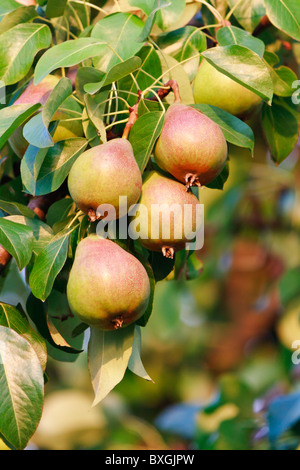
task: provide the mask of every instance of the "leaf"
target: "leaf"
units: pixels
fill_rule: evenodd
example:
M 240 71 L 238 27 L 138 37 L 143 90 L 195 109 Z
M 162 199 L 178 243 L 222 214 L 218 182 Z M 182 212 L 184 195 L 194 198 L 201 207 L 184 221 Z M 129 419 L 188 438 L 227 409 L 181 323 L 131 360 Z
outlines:
M 35 212 L 28 207 L 20 203 L 19 203 L 12 201 L 8 201 L 0 200 L 0 209 L 1 209 L 9 214 L 14 215 L 21 215 L 25 216 L 29 218 L 35 218 L 36 216 Z
M 0 150 L 5 144 L 9 138 L 20 125 L 22 124 L 40 108 L 40 103 L 34 105 L 30 104 L 13 105 L 3 108 L 0 112 Z
M 249 31 L 251 34 L 259 23 L 261 19 L 265 14 L 265 9 L 264 0 L 227 0 L 230 8 L 234 8 L 234 16 L 241 25 L 248 31 Z
M 133 126 L 130 132 L 129 136 L 129 140 L 133 148 L 134 154 L 139 167 L 142 173 L 147 165 L 149 159 L 155 143 L 161 132 L 164 120 L 164 113 L 156 111 L 158 112 L 153 112 L 144 114 L 140 116 Z
M 181 100 L 183 104 L 190 104 L 194 103 L 193 91 L 191 86 L 189 77 L 186 72 L 182 64 L 178 62 L 175 58 L 161 51 L 160 50 L 159 55 L 161 61 L 162 71 L 162 80 L 164 83 L 171 79 L 175 80 L 178 84 L 181 96 Z M 169 94 L 165 99 L 167 103 L 171 104 L 174 100 L 173 94 Z M 189 62 L 193 58 L 189 57 Z M 200 57 L 200 53 L 198 53 Z
M 23 7 L 20 7 L 13 11 L 7 14 L 3 19 L 0 24 L 0 34 L 2 34 L 15 26 L 19 24 L 28 22 L 37 17 L 38 15 L 34 6 L 25 7 L 27 6 Z
M 135 326 L 134 336 L 131 356 L 130 356 L 128 364 L 128 367 L 133 373 L 146 380 L 153 382 L 153 381 L 148 374 L 145 369 L 142 362 L 141 357 L 141 330 L 139 326 Z
M 72 229 L 57 234 L 43 251 L 40 252 L 35 261 L 29 279 L 29 283 L 34 296 L 43 301 L 50 295 L 55 279 L 65 264 L 67 258 L 69 237 L 71 233 Z
M 2 21 L 3 17 L 8 13 L 20 8 L 20 4 L 14 0 L 1 0 L 0 7 L 0 21 Z
M 162 9 L 172 5 L 171 1 L 167 0 L 154 0 L 154 1 L 151 12 L 150 12 L 146 21 L 142 32 L 138 39 L 139 42 L 145 42 L 150 35 L 155 21 L 157 16 L 157 13 Z
M 26 339 L 13 330 L 4 326 L 0 326 L 0 390 L 1 396 L 0 419 L 0 432 L 9 443 L 16 449 L 24 449 L 36 429 L 41 417 L 43 402 L 44 383 L 42 367 L 34 349 Z
M 28 73 L 33 62 L 34 58 L 39 51 L 50 46 L 51 40 L 51 33 L 48 26 L 40 24 L 24 23 L 25 24 L 20 24 L 7 31 L 0 36 L 0 79 L 2 79 L 6 85 L 14 84 L 22 79 Z
M 150 254 L 149 258 L 149 262 L 152 268 L 153 274 L 156 282 L 158 282 L 164 279 L 171 273 L 174 268 L 175 259 L 174 258 L 172 259 L 164 257 L 162 253 L 161 252 L 157 252 L 151 251 Z
M 293 88 L 294 83 L 297 83 L 297 77 L 295 73 L 289 68 L 285 66 L 281 66 L 275 69 L 270 66 L 270 72 L 273 80 L 274 88 L 274 92 L 277 96 L 288 97 L 292 96 L 295 90 L 294 86 Z
M 94 406 L 104 399 L 117 384 L 123 379 L 132 351 L 134 332 L 134 326 L 130 325 L 125 328 L 113 331 L 98 330 L 92 327 L 90 328 L 91 332 L 88 348 L 88 361 L 90 374 L 94 391 L 95 397 L 93 404 Z
M 218 70 L 227 76 L 255 93 L 263 99 L 270 103 L 273 96 L 273 84 L 268 67 L 257 54 L 243 46 L 235 45 L 230 45 L 232 46 L 216 47 L 208 50 L 202 53 L 206 60 Z
M 44 156 L 40 167 L 36 177 L 34 177 L 30 167 L 31 158 L 28 156 L 32 154 L 26 152 L 21 164 L 21 172 L 23 184 L 31 194 L 38 196 L 50 193 L 54 191 L 60 187 L 66 178 L 73 164 L 78 157 L 87 147 L 87 140 L 82 138 L 72 138 L 55 143 L 53 147 L 49 148 Z
M 49 133 L 48 128 L 52 119 L 59 108 L 63 103 L 72 93 L 72 86 L 71 81 L 67 78 L 63 76 L 52 91 L 50 95 L 42 109 L 42 112 L 37 114 L 26 123 L 23 130 L 23 134 L 26 140 L 32 145 L 39 148 L 46 148 L 54 145 L 53 139 Z
M 103 87 L 119 80 L 126 76 L 135 71 L 140 67 L 141 63 L 141 58 L 134 56 L 127 60 L 116 65 L 111 68 L 107 74 L 99 72 L 103 78 L 99 81 L 95 83 L 89 83 L 84 85 L 84 89 L 87 93 L 94 94 L 100 90 Z
M 29 342 L 35 351 L 40 361 L 43 372 L 45 371 L 47 360 L 47 351 L 46 347 L 45 342 L 41 336 L 31 327 L 26 316 L 21 307 L 19 309 L 11 305 L 1 302 L 0 305 L 0 326 L 4 326 L 9 328 L 15 331 Z
M 268 17 L 272 24 L 290 36 L 300 42 L 300 3 L 296 0 L 265 0 L 266 12 Z
M 299 131 L 298 129 L 299 117 L 296 109 L 288 99 L 284 100 L 283 98 L 276 98 L 273 103 L 272 107 L 264 106 L 262 110 L 262 123 L 264 132 L 274 161 L 279 164 L 290 154 L 296 145 L 298 140 Z
M 97 22 L 92 31 L 91 37 L 108 45 L 104 47 L 104 51 L 101 57 L 95 57 L 94 62 L 95 67 L 104 72 L 108 72 L 113 66 L 132 57 L 141 49 L 142 45 L 138 40 L 138 38 L 144 26 L 143 21 L 133 14 L 118 12 L 104 18 Z
M 170 5 L 168 5 L 164 8 L 159 10 L 156 16 L 156 22 L 160 29 L 164 31 L 166 30 L 180 19 L 184 12 L 186 4 L 185 0 L 170 0 Z
M 262 58 L 264 54 L 265 50 L 265 45 L 263 41 L 253 36 L 253 35 L 246 31 L 234 26 L 228 26 L 220 28 L 217 32 L 217 40 L 220 46 L 237 45 L 246 47 L 256 53 Z
M 34 254 L 36 255 L 46 247 L 53 237 L 53 232 L 51 228 L 46 224 L 37 218 L 33 218 L 27 217 L 23 215 L 11 215 L 6 217 L 6 220 L 10 220 L 19 224 L 27 226 L 32 229 L 33 233 L 33 245 L 32 249 Z
M 29 227 L 21 225 L 6 219 L 7 218 L 0 218 L 0 242 L 3 246 L 15 259 L 20 270 L 22 270 L 29 262 L 31 258 L 33 245 L 33 232 Z
M 224 185 L 226 182 L 229 176 L 229 162 L 227 161 L 223 169 L 219 175 L 211 182 L 210 183 L 205 185 L 207 187 L 213 189 L 223 190 Z
M 36 66 L 35 71 L 34 84 L 36 85 L 42 81 L 45 77 L 53 71 L 61 67 L 72 67 L 90 58 L 104 53 L 105 49 L 105 41 L 100 41 L 93 38 L 81 38 L 64 42 L 53 47 L 47 50 L 39 60 Z
M 254 135 L 252 129 L 245 123 L 238 118 L 223 110 L 214 106 L 209 105 L 205 104 L 197 104 L 192 106 L 200 111 L 211 119 L 219 125 L 224 134 L 225 138 L 228 142 L 240 147 L 249 149 L 252 154 L 254 150 Z
M 45 302 L 40 301 L 31 294 L 30 294 L 27 300 L 26 305 L 26 310 L 29 317 L 36 327 L 41 336 L 47 341 L 47 346 L 51 345 L 51 347 L 60 351 L 68 353 L 72 355 L 77 355 L 82 351 L 77 349 L 70 346 L 65 340 L 58 332 L 51 321 L 49 323 L 48 312 L 48 300 Z
M 45 14 L 47 18 L 56 18 L 64 15 L 65 9 L 67 4 L 67 0 L 60 0 L 58 3 L 57 0 L 48 0 Z

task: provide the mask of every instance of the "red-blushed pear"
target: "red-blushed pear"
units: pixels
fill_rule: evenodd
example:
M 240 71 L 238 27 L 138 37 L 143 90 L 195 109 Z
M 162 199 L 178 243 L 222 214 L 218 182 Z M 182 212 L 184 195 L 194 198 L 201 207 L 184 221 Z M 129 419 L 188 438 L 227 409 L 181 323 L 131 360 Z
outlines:
M 205 60 L 203 60 L 196 75 L 194 82 L 194 95 L 195 103 L 200 104 L 207 104 L 215 106 L 224 110 L 242 119 L 249 118 L 262 102 L 262 100 L 258 95 L 225 75 L 219 71 Z
M 105 214 L 99 210 L 97 213 L 97 208 L 101 205 L 111 205 L 115 210 L 115 217 L 113 213 L 107 214 L 107 220 L 112 220 L 124 216 L 128 211 L 131 206 L 137 203 L 141 193 L 142 185 L 142 178 L 141 173 L 134 156 L 132 147 L 129 141 L 124 138 L 116 138 L 105 143 L 91 148 L 80 155 L 72 166 L 68 179 L 68 185 L 70 194 L 77 205 L 84 213 L 88 214 L 91 220 L 95 220 Z M 127 200 L 120 200 L 121 196 L 126 196 Z
M 139 260 L 112 241 L 107 239 L 102 239 L 94 234 L 84 239 L 78 244 L 73 265 L 70 272 L 67 287 L 67 297 L 71 311 L 82 321 L 93 327 L 105 330 L 115 330 L 128 325 L 139 319 L 145 312 L 149 302 L 150 292 L 150 283 L 146 270 Z
M 28 86 L 14 103 L 15 105 L 24 104 L 35 104 L 40 103 L 43 107 L 48 99 L 51 93 L 60 80 L 56 75 L 47 75 L 38 85 L 34 85 L 33 81 L 30 82 Z M 53 137 L 54 142 L 57 142 L 61 140 L 75 137 L 79 137 L 83 135 L 82 123 L 79 120 L 70 122 L 66 121 L 61 121 L 57 127 Z M 23 135 L 23 129 L 25 124 L 24 124 L 18 128 L 9 139 L 10 146 L 19 158 L 23 157 L 28 147 L 28 143 Z M 73 117 L 73 111 L 77 115 L 81 110 L 80 105 L 72 98 L 68 98 L 64 103 L 64 111 L 57 111 L 52 120 L 61 120 Z
M 201 221 L 197 215 L 197 210 L 200 205 L 198 198 L 191 192 L 187 192 L 184 185 L 155 171 L 151 171 L 147 176 L 143 184 L 141 198 L 130 223 L 130 233 L 138 234 L 138 239 L 142 246 L 150 250 L 162 252 L 165 257 L 172 258 L 175 252 L 185 248 L 187 242 L 191 242 L 200 228 Z
M 201 113 L 196 109 L 180 103 L 174 103 L 168 109 L 166 113 L 163 128 L 155 147 L 155 160 L 160 168 L 174 176 L 179 181 L 186 184 L 187 190 L 191 186 L 196 186 L 205 185 L 209 183 L 217 177 L 224 167 L 227 157 L 227 144 L 221 128 L 213 121 L 205 115 Z

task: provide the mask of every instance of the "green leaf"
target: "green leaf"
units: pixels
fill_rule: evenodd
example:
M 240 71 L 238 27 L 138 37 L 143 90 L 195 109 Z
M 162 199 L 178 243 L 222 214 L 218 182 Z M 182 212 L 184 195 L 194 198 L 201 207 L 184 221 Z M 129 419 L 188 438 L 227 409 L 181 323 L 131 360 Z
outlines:
M 230 8 L 234 8 L 234 16 L 241 25 L 248 31 L 252 33 L 259 23 L 261 19 L 265 14 L 265 9 L 264 0 L 227 0 Z
M 90 328 L 91 332 L 88 348 L 88 361 L 90 374 L 94 391 L 95 397 L 93 405 L 97 404 L 107 396 L 110 392 L 123 378 L 128 365 L 129 359 L 131 355 L 134 335 L 134 326 L 130 325 L 125 328 L 113 331 L 98 330 L 92 327 Z
M 21 225 L 6 219 L 7 218 L 0 218 L 0 242 L 3 246 L 15 259 L 20 270 L 24 268 L 29 262 L 31 258 L 33 245 L 33 232 L 29 227 Z
M 37 218 L 33 218 L 27 217 L 23 215 L 11 215 L 6 217 L 6 220 L 10 220 L 14 222 L 19 224 L 28 226 L 33 232 L 33 248 L 32 246 L 33 253 L 37 255 L 41 251 L 46 247 L 53 237 L 53 232 L 51 228 L 46 224 Z
M 205 104 L 196 104 L 191 106 L 196 108 L 211 119 L 218 124 L 222 131 L 227 141 L 239 147 L 245 148 L 249 149 L 252 154 L 254 150 L 254 135 L 252 129 L 248 125 L 238 118 L 223 110 L 214 106 L 209 105 Z
M 265 0 L 266 12 L 269 19 L 277 28 L 283 31 L 290 36 L 300 42 L 300 3 L 296 0 Z
M 253 36 L 253 35 L 246 31 L 234 26 L 228 26 L 220 28 L 217 32 L 217 40 L 220 46 L 237 45 L 246 47 L 256 53 L 262 58 L 264 54 L 265 50 L 265 45 L 263 41 Z
M 109 46 L 105 46 L 102 56 L 94 58 L 94 65 L 100 70 L 107 73 L 113 66 L 132 57 L 141 49 L 142 45 L 138 40 L 138 38 L 144 26 L 143 21 L 133 14 L 120 12 L 107 16 L 96 23 L 91 34 L 91 37 L 99 41 L 105 42 Z
M 65 10 L 67 3 L 68 0 L 60 0 L 58 3 L 57 0 L 48 0 L 45 14 L 47 18 L 56 18 L 64 15 Z
M 41 24 L 26 23 L 20 24 L 7 31 L 0 36 L 0 79 L 2 79 L 6 85 L 14 84 L 22 79 L 28 73 L 33 62 L 34 58 L 39 51 L 50 46 L 51 40 L 51 33 L 49 27 Z
M 49 308 L 48 303 L 48 298 L 46 302 L 40 301 L 31 294 L 30 294 L 27 300 L 26 305 L 26 309 L 27 313 L 31 320 L 35 325 L 37 329 L 40 334 L 47 342 L 47 348 L 50 344 L 50 347 L 59 351 L 64 352 L 77 357 L 81 350 L 71 347 L 66 341 L 58 332 L 49 318 L 48 312 Z M 54 289 L 52 292 L 52 296 L 57 293 Z
M 95 83 L 89 83 L 84 85 L 84 89 L 87 93 L 94 94 L 100 90 L 103 87 L 119 80 L 133 72 L 137 70 L 141 65 L 141 58 L 134 56 L 127 60 L 116 65 L 111 68 L 107 74 L 99 72 L 102 76 L 101 80 Z
M 0 200 L 0 209 L 1 209 L 11 215 L 21 215 L 25 216 L 29 218 L 35 218 L 36 216 L 35 212 L 28 207 L 22 204 L 17 202 L 11 201 Z
M 32 166 L 34 166 L 36 154 L 36 147 L 30 147 L 23 158 L 21 165 L 21 172 L 23 184 L 30 194 L 37 195 L 49 194 L 59 188 L 66 178 L 73 164 L 78 157 L 87 147 L 87 140 L 82 138 L 72 138 L 55 143 L 53 147 L 49 148 L 44 156 L 36 175 Z M 38 151 L 40 154 L 42 151 Z
M 141 357 L 141 329 L 139 326 L 135 326 L 134 336 L 132 348 L 132 352 L 128 363 L 128 367 L 133 373 L 146 380 L 153 382 L 153 381 L 148 374 L 145 369 L 142 362 Z
M 19 24 L 28 22 L 37 17 L 38 15 L 34 6 L 25 7 L 27 6 L 23 7 L 20 7 L 13 11 L 7 14 L 3 19 L 0 24 L 0 34 L 2 34 L 15 26 Z
M 29 283 L 34 296 L 43 301 L 50 295 L 54 281 L 66 262 L 68 251 L 69 236 L 70 236 L 72 229 L 71 230 L 67 230 L 57 234 L 51 241 L 45 249 L 40 252 L 36 259 L 29 278 Z
M 164 120 L 164 113 L 156 111 L 156 112 L 148 113 L 144 114 L 136 121 L 131 130 L 129 136 L 129 140 L 132 146 L 135 157 L 141 172 L 143 172 L 147 164 L 153 149 L 155 143 L 161 132 Z
M 159 10 L 156 16 L 156 22 L 160 29 L 164 31 L 166 30 L 179 20 L 183 13 L 185 9 L 186 4 L 185 0 L 170 0 L 169 5 L 164 8 Z
M 63 103 L 73 92 L 71 81 L 67 78 L 63 76 L 52 91 L 43 108 L 41 113 L 39 113 L 30 119 L 25 125 L 23 130 L 23 134 L 25 138 L 30 144 L 39 148 L 45 148 L 53 146 L 54 144 L 53 140 L 48 130 L 51 121 L 58 109 Z
M 224 185 L 226 182 L 229 176 L 229 162 L 227 161 L 223 169 L 219 175 L 210 183 L 205 185 L 207 187 L 213 189 L 223 190 Z
M 21 307 L 17 308 L 8 304 L 1 302 L 0 305 L 0 326 L 4 326 L 9 328 L 15 331 L 29 342 L 35 351 L 40 361 L 41 365 L 43 371 L 45 371 L 47 360 L 47 352 L 46 345 L 44 340 L 30 325 L 26 316 Z
M 156 283 L 157 282 L 158 282 L 165 279 L 172 271 L 174 267 L 175 260 L 174 258 L 172 259 L 164 257 L 162 253 L 161 252 L 157 252 L 151 251 L 149 257 L 149 262 L 151 266 Z
M 8 13 L 20 8 L 20 4 L 14 0 L 1 0 L 0 7 L 0 21 L 2 21 L 3 17 Z
M 169 80 L 175 80 L 178 84 L 180 92 L 181 100 L 183 104 L 190 104 L 194 103 L 194 96 L 189 77 L 187 74 L 185 69 L 181 63 L 173 57 L 161 51 L 160 50 L 159 55 L 161 61 L 162 73 L 163 75 L 162 80 L 165 84 Z M 170 93 L 165 99 L 167 103 L 171 104 L 174 100 L 173 93 Z M 193 60 L 190 56 L 188 62 Z
M 3 147 L 9 138 L 20 125 L 22 124 L 40 108 L 40 103 L 34 105 L 30 104 L 26 104 L 14 105 L 3 108 L 0 112 L 0 149 Z
M 24 449 L 34 432 L 40 420 L 42 411 L 44 386 L 43 371 L 37 355 L 34 349 L 26 339 L 13 330 L 4 326 L 0 326 L 0 392 L 1 396 L 0 419 L 0 432 L 9 443 L 16 449 Z
M 273 80 L 274 88 L 274 94 L 283 97 L 288 97 L 292 96 L 295 90 L 293 86 L 297 81 L 297 75 L 289 68 L 285 66 L 281 66 L 275 69 L 270 66 L 270 72 Z
M 49 74 L 53 71 L 61 67 L 72 67 L 92 57 L 105 53 L 105 41 L 100 41 L 93 38 L 80 38 L 73 40 L 64 42 L 49 49 L 45 52 L 36 65 L 34 83 L 36 85 L 44 79 Z
M 272 107 L 264 106 L 262 110 L 262 123 L 264 132 L 274 161 L 279 164 L 291 153 L 297 143 L 299 132 L 298 128 L 299 120 L 299 116 L 297 111 L 297 107 L 292 105 L 291 100 L 282 98 L 276 98 L 273 103 Z
M 157 16 L 157 13 L 162 9 L 172 5 L 171 1 L 167 0 L 154 0 L 153 6 L 151 11 L 146 21 L 142 32 L 138 39 L 140 43 L 141 42 L 145 42 L 150 35 Z
M 230 45 L 232 46 L 216 47 L 208 50 L 202 53 L 206 60 L 219 71 L 255 93 L 263 99 L 270 103 L 273 96 L 273 82 L 268 67 L 256 53 L 243 46 L 235 45 Z

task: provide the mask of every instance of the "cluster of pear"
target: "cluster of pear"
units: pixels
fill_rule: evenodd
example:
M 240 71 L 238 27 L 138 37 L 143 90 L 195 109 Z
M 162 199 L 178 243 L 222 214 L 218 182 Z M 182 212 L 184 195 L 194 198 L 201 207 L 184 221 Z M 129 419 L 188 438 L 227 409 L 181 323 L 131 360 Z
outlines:
M 140 244 L 149 250 L 162 252 L 164 256 L 172 258 L 176 251 L 183 249 L 190 236 L 179 229 L 187 206 L 191 207 L 193 222 L 190 229 L 193 234 L 197 231 L 196 211 L 199 201 L 189 188 L 206 185 L 218 176 L 224 167 L 227 159 L 227 144 L 221 129 L 216 123 L 196 109 L 176 101 L 166 111 L 163 128 L 154 149 L 154 159 L 159 168 L 145 173 L 144 182 L 131 145 L 124 136 L 90 148 L 79 156 L 73 165 L 68 177 L 69 192 L 79 209 L 94 221 L 104 216 L 96 211 L 102 205 L 111 205 L 115 210 L 114 218 L 118 219 L 128 214 L 129 207 L 137 206 L 132 221 L 138 229 Z M 67 295 L 71 311 L 86 323 L 104 330 L 114 330 L 125 326 L 139 319 L 146 311 L 150 296 L 150 284 L 148 275 L 142 263 L 134 256 L 109 239 L 100 238 L 95 233 L 79 242 L 67 286 Z M 14 104 L 45 102 L 58 80 L 55 76 L 48 76 L 36 87 L 32 82 Z M 207 64 L 202 64 L 195 81 L 195 101 L 218 105 L 210 96 L 205 95 L 206 87 L 202 83 L 212 80 L 206 77 L 211 73 Z M 82 128 L 74 129 L 75 120 L 69 129 L 61 120 L 54 135 L 54 141 L 75 136 L 82 135 Z M 11 138 L 9 142 L 17 154 L 22 157 L 28 145 L 20 127 Z M 170 218 L 170 226 L 166 237 L 163 228 L 164 217 L 152 218 L 152 208 L 158 206 L 166 208 Z M 246 107 L 253 108 L 253 99 L 250 104 L 246 93 L 246 104 L 239 100 L 240 109 L 234 109 L 234 114 L 244 113 Z M 174 205 L 180 210 L 181 217 L 177 217 Z M 147 211 L 138 211 L 142 205 Z M 63 119 L 59 114 L 53 119 Z M 158 226 L 151 227 L 151 222 Z

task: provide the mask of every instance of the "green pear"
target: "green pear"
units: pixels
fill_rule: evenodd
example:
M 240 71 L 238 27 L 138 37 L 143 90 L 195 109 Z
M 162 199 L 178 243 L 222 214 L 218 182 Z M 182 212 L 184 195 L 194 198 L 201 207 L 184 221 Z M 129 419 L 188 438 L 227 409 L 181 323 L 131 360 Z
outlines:
M 259 106 L 262 102 L 261 98 L 250 90 L 220 72 L 205 60 L 203 60 L 196 75 L 194 82 L 194 98 L 196 103 L 207 104 L 215 106 L 224 110 L 242 119 L 248 118 Z
M 38 85 L 34 85 L 33 81 L 30 82 L 28 86 L 14 103 L 15 104 L 35 104 L 39 103 L 43 106 L 45 104 L 51 93 L 59 81 L 59 77 L 52 75 L 47 75 Z M 54 143 L 61 140 L 71 138 L 83 136 L 83 129 L 81 121 L 61 121 L 57 127 L 53 136 Z M 28 147 L 28 143 L 22 134 L 25 123 L 17 129 L 9 139 L 10 146 L 19 158 L 23 157 Z M 62 120 L 74 117 L 74 113 L 79 116 L 82 112 L 81 106 L 70 96 L 63 104 L 64 111 L 59 110 L 54 116 L 52 120 Z
M 150 290 L 150 283 L 146 270 L 139 260 L 111 240 L 99 238 L 95 233 L 80 241 L 76 250 L 74 262 L 70 272 L 67 287 L 67 297 L 71 311 L 82 321 L 97 328 L 105 330 L 114 330 L 129 325 L 141 317 L 145 312 L 149 302 Z
M 150 250 L 162 252 L 165 257 L 172 258 L 175 252 L 185 248 L 185 244 L 192 241 L 192 233 L 196 234 L 200 227 L 197 217 L 197 209 L 200 204 L 198 198 L 191 192 L 187 192 L 184 185 L 155 171 L 151 171 L 147 176 L 143 184 L 141 197 L 131 221 L 129 228 L 131 232 L 138 235 L 138 239 L 142 246 Z M 191 215 L 189 222 L 184 227 L 184 220 Z
M 82 211 L 90 216 L 91 220 L 95 220 L 100 217 L 104 213 L 96 213 L 98 207 L 103 204 L 112 206 L 115 210 L 115 214 L 107 214 L 106 220 L 112 220 L 124 216 L 128 211 L 131 206 L 137 203 L 141 193 L 142 183 L 142 176 L 134 156 L 131 144 L 124 138 L 116 138 L 105 143 L 91 148 L 80 155 L 73 165 L 69 174 L 68 181 L 69 193 L 77 205 Z M 126 196 L 128 200 L 120 201 L 120 196 Z
M 227 144 L 221 128 L 207 116 L 201 113 L 196 109 L 180 103 L 173 103 L 166 112 L 163 128 L 155 147 L 155 160 L 160 168 L 174 176 L 179 181 L 186 184 L 188 190 L 189 186 L 199 185 L 205 185 L 215 179 L 222 170 L 225 164 L 227 157 Z

